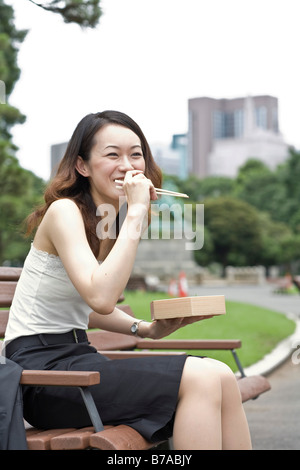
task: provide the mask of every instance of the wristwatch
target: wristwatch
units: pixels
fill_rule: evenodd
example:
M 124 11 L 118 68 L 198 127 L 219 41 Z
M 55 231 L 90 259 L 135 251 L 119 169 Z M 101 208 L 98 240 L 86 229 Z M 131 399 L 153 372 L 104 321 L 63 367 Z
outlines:
M 139 321 L 135 321 L 132 325 L 130 329 L 131 333 L 136 336 L 138 335 L 139 325 L 143 320 L 137 320 Z

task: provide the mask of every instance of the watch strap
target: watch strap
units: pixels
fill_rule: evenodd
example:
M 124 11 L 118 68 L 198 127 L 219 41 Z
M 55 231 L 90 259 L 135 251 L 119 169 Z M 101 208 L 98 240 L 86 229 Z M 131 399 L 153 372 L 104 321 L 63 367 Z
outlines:
M 138 320 L 136 321 L 132 324 L 131 329 L 132 335 L 133 333 L 136 337 L 138 335 L 139 325 L 143 320 Z

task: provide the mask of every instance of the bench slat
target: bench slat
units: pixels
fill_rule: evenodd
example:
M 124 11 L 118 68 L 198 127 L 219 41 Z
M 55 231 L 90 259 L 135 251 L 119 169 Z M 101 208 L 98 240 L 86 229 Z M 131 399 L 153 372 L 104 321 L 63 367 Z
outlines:
M 148 442 L 144 437 L 140 435 L 137 431 L 130 427 L 125 425 L 118 425 L 91 435 L 90 438 L 90 446 L 96 448 L 103 450 L 145 450 L 149 449 L 153 447 L 153 443 Z
M 31 430 L 28 432 L 26 434 L 28 450 L 51 450 L 50 443 L 52 438 L 59 435 L 70 432 L 74 429 L 71 428 L 65 429 L 55 429 L 44 431 L 35 430 Z
M 18 281 L 22 271 L 22 268 L 14 267 L 9 267 L 1 266 L 0 269 L 0 281 Z
M 8 310 L 0 310 L 0 338 L 3 338 L 5 334 L 7 324 L 8 320 L 9 312 Z M 1 287 L 1 283 L 0 285 Z
M 89 447 L 90 436 L 94 433 L 94 427 L 87 427 L 85 428 L 77 429 L 51 438 L 50 446 L 51 450 L 83 450 Z
M 186 349 L 184 350 L 193 349 L 223 349 L 230 350 L 242 347 L 241 346 L 241 340 L 233 340 L 229 339 L 223 340 L 170 340 L 159 339 L 161 340 L 138 340 L 136 347 L 140 349 L 148 348 L 153 349 Z
M 3 308 L 9 308 L 11 304 L 13 298 L 17 283 L 16 282 L 6 281 L 1 281 L 0 296 L 0 307 Z

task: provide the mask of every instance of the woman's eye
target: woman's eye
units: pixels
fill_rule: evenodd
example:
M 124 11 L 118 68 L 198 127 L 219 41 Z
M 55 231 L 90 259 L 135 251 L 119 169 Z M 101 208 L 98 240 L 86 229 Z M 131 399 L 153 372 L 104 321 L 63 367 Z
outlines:
M 107 154 L 106 153 L 106 157 L 113 159 L 117 159 L 120 158 L 118 153 L 114 152 L 111 152 Z M 140 152 L 135 152 L 129 156 L 131 157 L 130 158 L 136 159 L 138 158 L 142 158 L 143 156 L 144 155 Z
M 107 154 L 107 157 L 112 158 L 118 158 L 118 154 L 114 152 L 110 152 L 112 153 Z
M 136 153 L 132 154 L 133 159 L 134 158 L 138 158 L 143 157 L 143 154 L 139 152 L 134 152 Z

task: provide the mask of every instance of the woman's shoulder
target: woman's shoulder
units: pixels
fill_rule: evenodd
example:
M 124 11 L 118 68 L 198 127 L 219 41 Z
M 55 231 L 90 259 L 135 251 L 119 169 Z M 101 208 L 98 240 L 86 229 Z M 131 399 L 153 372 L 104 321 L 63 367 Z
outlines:
M 65 197 L 64 199 L 59 199 L 51 203 L 37 231 L 34 241 L 37 248 L 54 254 L 59 252 L 58 246 L 62 244 L 64 240 L 68 240 L 68 245 L 70 240 L 74 238 L 75 233 L 77 237 L 81 236 L 85 236 L 84 224 L 82 216 L 78 207 L 74 201 Z
M 78 206 L 77 205 L 72 199 L 66 198 L 61 198 L 63 199 L 58 199 L 52 202 L 49 207 L 46 213 L 47 218 L 60 217 L 60 216 L 68 218 L 70 215 L 74 216 L 75 214 L 80 215 L 80 211 Z
M 59 199 L 52 202 L 47 211 L 42 222 L 49 228 L 53 225 L 56 226 L 57 224 L 67 226 L 65 225 L 73 226 L 78 223 L 82 224 L 83 221 L 81 213 L 76 203 L 72 199 L 66 198 L 62 198 L 64 199 Z
M 52 202 L 48 210 L 56 211 L 69 210 L 69 209 L 76 210 L 80 210 L 75 202 L 75 201 L 69 198 L 60 198 L 62 199 L 58 199 Z

